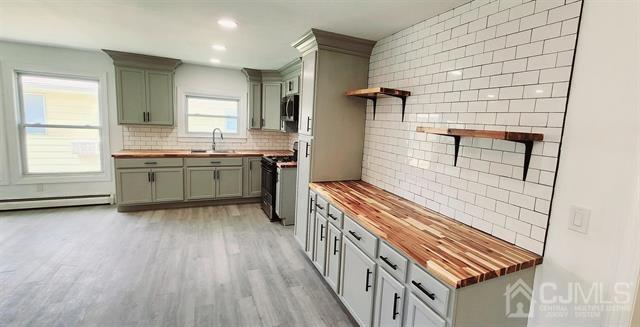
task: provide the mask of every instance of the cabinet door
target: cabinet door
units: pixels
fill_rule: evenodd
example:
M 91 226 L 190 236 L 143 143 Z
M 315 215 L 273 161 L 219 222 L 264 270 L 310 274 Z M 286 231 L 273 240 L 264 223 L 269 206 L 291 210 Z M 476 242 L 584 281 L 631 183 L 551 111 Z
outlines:
M 154 202 L 165 202 L 184 201 L 184 192 L 183 177 L 184 175 L 183 168 L 158 168 L 152 170 L 153 192 Z
M 398 281 L 388 273 L 379 267 L 378 268 L 378 277 L 376 287 L 376 298 L 374 314 L 374 322 L 376 327 L 400 327 L 402 324 L 403 313 L 404 295 L 405 288 L 403 284 Z
M 433 311 L 423 302 L 414 295 L 411 293 L 409 294 L 407 314 L 405 325 L 407 327 L 445 327 L 446 323 L 444 320 Z
M 145 71 L 141 69 L 122 67 L 116 67 L 116 86 L 118 114 L 118 124 L 146 124 L 146 119 L 147 101 L 146 92 Z
M 298 132 L 307 135 L 312 135 L 312 125 L 315 90 L 315 76 L 317 51 L 311 51 L 302 58 L 302 71 L 300 91 L 301 95 L 299 114 L 299 125 Z
M 314 264 L 323 276 L 325 272 L 326 254 L 327 237 L 328 231 L 327 221 L 324 217 L 317 213 L 315 215 L 315 229 L 316 233 L 315 238 L 315 250 L 313 256 L 313 262 Z
M 261 196 L 261 158 L 249 158 L 248 163 L 248 186 L 249 190 L 248 193 L 248 197 L 257 197 Z
M 262 104 L 261 100 L 262 94 L 261 83 L 257 82 L 250 82 L 249 85 L 248 98 L 248 102 L 250 117 L 249 125 L 251 129 L 261 129 L 261 120 Z
M 216 168 L 216 198 L 227 198 L 242 197 L 242 166 L 238 167 L 222 167 Z
M 299 196 L 301 191 L 300 189 L 296 189 L 296 208 L 295 217 L 294 236 L 304 251 L 308 250 L 307 249 L 307 243 L 308 215 L 313 214 L 315 199 L 315 194 L 307 191 L 308 197 L 307 199 L 300 200 Z M 308 208 L 308 211 L 303 212 L 302 214 L 298 213 L 298 207 L 303 207 Z M 306 201 L 306 207 L 301 205 L 300 205 L 299 201 Z M 300 186 L 296 186 L 297 188 Z
M 121 205 L 149 203 L 153 201 L 151 178 L 150 176 L 151 170 L 147 169 L 119 169 L 116 171 L 117 179 L 117 186 L 118 204 Z
M 146 75 L 147 93 L 148 124 L 165 125 L 173 125 L 173 72 L 151 71 L 147 71 Z
M 215 183 L 214 178 L 215 168 L 211 167 L 188 167 L 186 170 L 186 192 L 188 200 L 194 200 L 215 199 Z
M 345 304 L 356 320 L 361 326 L 371 326 L 373 306 L 375 279 L 375 262 L 366 255 L 360 250 L 347 238 L 343 238 L 342 277 L 340 282 L 341 288 L 341 293 Z
M 287 84 L 288 93 L 291 94 L 295 94 L 299 93 L 299 76 L 295 76 L 295 77 L 290 79 Z
M 327 281 L 329 285 L 333 288 L 336 293 L 339 293 L 339 276 L 340 268 L 341 250 L 342 234 L 340 230 L 332 224 L 328 224 L 327 249 L 326 269 L 325 267 Z
M 281 83 L 263 83 L 263 89 L 262 96 L 263 94 L 262 105 L 262 116 L 264 121 L 263 124 L 262 129 L 271 130 L 280 130 L 280 114 L 281 92 Z

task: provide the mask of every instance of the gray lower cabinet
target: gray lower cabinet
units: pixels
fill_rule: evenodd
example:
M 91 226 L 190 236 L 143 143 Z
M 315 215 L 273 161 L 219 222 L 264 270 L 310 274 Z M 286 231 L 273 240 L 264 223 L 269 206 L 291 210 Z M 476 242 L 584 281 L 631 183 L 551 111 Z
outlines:
M 446 327 L 446 321 L 439 316 L 433 311 L 423 302 L 413 294 L 409 294 L 407 313 L 405 325 L 407 327 Z
M 123 205 L 150 203 L 153 201 L 152 189 L 150 183 L 150 177 L 151 169 L 119 169 L 116 171 L 117 179 L 117 186 L 118 204 Z
M 117 169 L 117 184 L 118 204 L 123 205 L 128 205 L 152 203 L 165 202 L 174 202 L 184 200 L 183 189 L 183 168 L 161 168 L 149 169 L 141 168 L 135 169 Z
M 325 274 L 326 280 L 336 293 L 339 293 L 339 281 L 341 257 L 342 232 L 337 227 L 330 223 L 328 224 L 327 247 Z
M 375 289 L 376 267 L 376 263 L 365 254 L 346 237 L 343 240 L 342 252 L 343 250 L 341 289 L 341 294 L 344 304 L 349 310 L 356 321 L 362 326 L 371 326 L 373 314 L 373 304 Z
M 187 200 L 207 200 L 229 198 L 242 197 L 242 167 L 186 167 L 187 183 Z
M 315 205 L 315 200 L 316 196 L 314 192 L 310 191 L 307 193 L 308 197 L 303 199 L 303 204 L 298 203 L 300 200 L 298 193 L 296 195 L 296 210 L 294 232 L 294 236 L 297 241 L 300 245 L 303 250 L 307 251 L 308 247 L 308 224 L 309 216 L 314 214 Z M 297 211 L 299 207 L 306 203 L 304 207 L 305 212 L 301 214 Z M 297 188 L 296 192 L 301 192 L 299 188 Z
M 183 181 L 183 168 L 158 168 L 152 170 L 152 174 L 153 196 L 154 202 L 171 202 L 182 201 L 184 200 Z
M 376 287 L 376 294 L 374 326 L 379 327 L 398 327 L 402 326 L 403 310 L 405 288 L 404 284 L 398 281 L 383 269 L 378 266 L 378 277 Z
M 244 197 L 261 197 L 261 179 L 262 178 L 261 171 L 261 157 L 250 157 L 244 158 L 245 184 Z
M 320 272 L 322 274 L 324 274 L 326 254 L 327 237 L 328 231 L 327 220 L 323 216 L 316 212 L 315 217 L 315 231 L 316 231 L 313 258 L 313 262 L 316 267 Z
M 210 200 L 215 198 L 214 178 L 215 172 L 215 167 L 187 167 L 185 172 L 187 181 L 186 186 L 187 200 Z
M 216 198 L 220 199 L 225 198 L 231 198 L 242 197 L 243 193 L 242 191 L 243 179 L 242 167 L 241 166 L 237 167 L 222 167 L 216 168 Z

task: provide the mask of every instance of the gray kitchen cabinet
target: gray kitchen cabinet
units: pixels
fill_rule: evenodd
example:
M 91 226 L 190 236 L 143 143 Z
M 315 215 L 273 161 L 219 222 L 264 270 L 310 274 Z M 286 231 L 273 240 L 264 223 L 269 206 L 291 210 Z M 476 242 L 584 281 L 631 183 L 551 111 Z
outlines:
M 244 159 L 244 168 L 245 174 L 244 183 L 245 181 L 244 197 L 261 197 L 261 157 L 249 157 Z
M 182 201 L 184 200 L 183 181 L 183 168 L 159 168 L 155 169 L 152 169 L 152 174 L 153 196 L 154 202 L 169 202 Z
M 169 126 L 174 125 L 174 93 L 173 82 L 175 68 L 181 64 L 181 60 L 108 50 L 103 50 L 113 59 L 116 75 L 115 81 L 118 112 L 118 124 L 164 125 Z
M 282 87 L 282 94 L 285 96 L 291 95 L 300 93 L 299 92 L 299 76 L 295 76 L 287 79 L 283 82 Z
M 276 212 L 280 219 L 283 225 L 293 225 L 295 221 L 296 173 L 296 167 L 278 167 L 277 170 L 276 195 Z
M 295 224 L 300 226 L 296 227 L 298 240 L 308 254 L 312 247 L 310 244 L 313 237 L 313 223 L 309 224 L 309 220 L 313 218 L 313 214 L 315 206 L 315 195 L 310 197 L 309 184 L 309 177 L 311 153 L 309 149 L 311 144 L 311 140 L 300 136 L 299 140 L 296 184 L 297 182 L 296 193 L 296 212 L 295 214 L 296 220 Z
M 372 319 L 374 294 L 375 293 L 376 263 L 365 254 L 347 238 L 343 238 L 342 255 L 342 277 L 340 282 L 341 294 L 345 305 L 349 310 L 356 321 L 362 326 L 371 326 Z
M 302 56 L 302 71 L 300 87 L 301 97 L 299 109 L 299 120 L 298 133 L 311 136 L 312 134 L 312 125 L 315 91 L 316 69 L 316 63 L 317 51 L 312 51 Z
M 119 205 L 125 205 L 149 203 L 153 202 L 153 196 L 150 181 L 150 177 L 151 169 L 119 169 L 116 171 L 117 185 L 117 200 Z
M 187 200 L 211 200 L 215 198 L 214 177 L 216 168 L 212 167 L 187 167 L 185 172 L 187 181 L 186 186 Z
M 301 195 L 306 194 L 307 197 L 302 199 L 299 198 L 300 194 L 300 188 L 296 186 L 296 210 L 294 232 L 294 236 L 297 241 L 301 247 L 305 252 L 307 251 L 309 242 L 308 237 L 308 221 L 310 215 L 311 217 L 314 213 L 316 196 L 314 192 L 308 190 Z M 305 213 L 303 214 L 298 214 L 297 210 L 301 207 L 304 207 Z M 303 205 L 299 203 L 301 201 L 306 203 Z
M 328 283 L 337 294 L 339 289 L 339 281 L 341 258 L 341 252 L 342 234 L 340 230 L 332 224 L 328 224 L 327 247 L 327 255 L 325 271 L 325 276 Z
M 439 316 L 433 311 L 429 307 L 413 294 L 411 293 L 409 296 L 407 306 L 407 315 L 405 323 L 405 327 L 446 327 L 446 321 Z
M 260 82 L 249 82 L 248 101 L 248 106 L 250 118 L 249 123 L 249 129 L 260 129 L 262 126 L 262 87 Z
M 147 89 L 145 79 L 145 70 L 128 67 L 116 67 L 116 90 L 117 94 L 118 120 L 118 124 L 141 124 L 146 123 L 147 99 Z
M 147 119 L 146 124 L 159 125 L 173 125 L 174 120 L 173 99 L 173 72 L 157 71 L 148 70 L 146 73 L 146 92 L 148 108 L 147 109 Z
M 374 326 L 379 327 L 401 327 L 403 315 L 405 286 L 384 270 L 378 267 L 378 277 L 376 287 L 376 293 Z
M 313 262 L 317 269 L 324 275 L 326 258 L 326 251 L 328 228 L 326 219 L 316 211 L 315 218 L 315 242 L 314 246 L 315 250 L 313 256 Z
M 243 193 L 242 191 L 243 183 L 243 177 L 242 166 L 238 167 L 220 167 L 216 168 L 216 181 L 215 185 L 216 191 L 216 198 L 220 199 L 223 198 L 229 198 L 242 197 Z
M 269 130 L 280 130 L 280 114 L 281 92 L 281 83 L 277 82 L 262 83 L 262 117 L 263 121 L 262 125 L 262 129 Z

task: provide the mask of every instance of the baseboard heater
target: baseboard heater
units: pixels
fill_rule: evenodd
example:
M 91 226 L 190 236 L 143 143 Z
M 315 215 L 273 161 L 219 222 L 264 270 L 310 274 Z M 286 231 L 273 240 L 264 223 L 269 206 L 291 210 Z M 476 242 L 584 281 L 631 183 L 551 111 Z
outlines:
M 0 211 L 25 209 L 48 208 L 85 205 L 108 204 L 113 204 L 113 195 L 92 195 L 90 196 L 66 197 L 38 198 L 30 199 L 22 199 L 0 200 Z

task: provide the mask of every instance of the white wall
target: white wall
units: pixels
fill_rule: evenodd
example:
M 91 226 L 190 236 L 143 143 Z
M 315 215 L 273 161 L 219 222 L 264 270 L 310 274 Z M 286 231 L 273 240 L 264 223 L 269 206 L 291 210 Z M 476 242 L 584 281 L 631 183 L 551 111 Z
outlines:
M 570 94 L 557 179 L 544 261 L 537 269 L 534 293 L 539 295 L 541 284 L 548 282 L 560 283 L 581 282 L 588 287 L 592 283 L 603 283 L 609 297 L 614 282 L 636 283 L 638 276 L 638 265 L 640 257 L 639 231 L 640 125 L 640 7 L 635 0 L 615 0 L 585 1 L 577 46 L 575 66 Z M 599 318 L 586 319 L 572 318 L 562 319 L 545 317 L 544 313 L 538 312 L 530 321 L 529 326 L 628 326 L 629 312 L 617 314 L 604 314 Z M 571 204 L 591 209 L 590 227 L 586 235 L 567 230 Z M 631 285 L 630 290 L 635 291 L 636 287 Z
M 539 254 L 543 253 L 573 55 L 582 0 L 474 0 L 396 33 L 376 43 L 370 61 L 369 87 L 383 86 L 411 91 L 403 123 L 399 99 L 380 98 L 375 121 L 369 104 L 366 126 L 362 179 L 480 230 Z M 543 133 L 544 141 L 534 143 L 527 179 L 523 182 L 524 145 L 500 140 L 463 137 L 457 163 L 454 167 L 454 145 L 451 137 L 416 132 L 417 126 Z
M 112 61 L 106 54 L 99 52 L 74 50 L 43 46 L 39 46 L 0 41 L 0 66 L 3 70 L 12 65 L 25 65 L 43 67 L 49 67 L 53 70 L 66 70 L 81 71 L 87 74 L 93 74 L 97 76 L 107 74 L 107 104 L 110 136 L 109 141 L 111 150 L 117 150 L 122 148 L 122 133 L 120 127 L 116 123 L 116 104 L 115 100 L 114 67 Z M 2 129 L 0 133 L 0 173 L 2 180 L 0 187 L 0 199 L 7 199 L 41 197 L 49 197 L 102 194 L 112 194 L 115 188 L 113 181 L 82 183 L 70 183 L 9 185 L 9 173 L 11 166 L 16 164 L 18 160 L 12 159 L 15 154 L 7 152 L 7 132 L 4 123 L 13 107 L 12 98 L 13 86 L 5 81 L 2 86 L 0 125 Z M 112 170 L 111 162 L 108 162 L 104 169 Z

